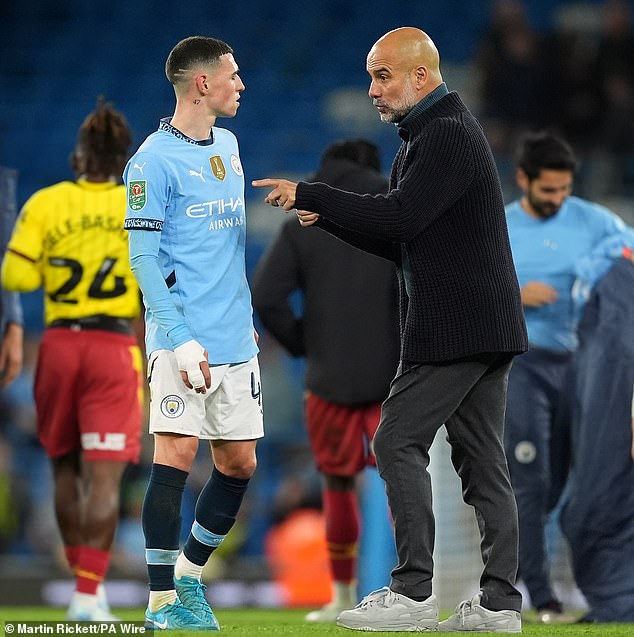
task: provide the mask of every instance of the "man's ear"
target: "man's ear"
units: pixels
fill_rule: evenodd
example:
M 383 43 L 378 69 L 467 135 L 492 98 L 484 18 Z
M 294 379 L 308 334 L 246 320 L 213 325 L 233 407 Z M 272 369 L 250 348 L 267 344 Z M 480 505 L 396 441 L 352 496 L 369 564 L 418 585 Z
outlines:
M 201 72 L 196 78 L 196 86 L 200 94 L 206 94 L 209 90 L 209 78 L 207 74 Z
M 516 170 L 516 182 L 520 189 L 525 192 L 528 191 L 530 181 L 527 174 L 521 167 Z
M 416 86 L 419 89 L 423 87 L 427 80 L 429 74 L 427 68 L 424 66 L 419 66 L 414 69 Z

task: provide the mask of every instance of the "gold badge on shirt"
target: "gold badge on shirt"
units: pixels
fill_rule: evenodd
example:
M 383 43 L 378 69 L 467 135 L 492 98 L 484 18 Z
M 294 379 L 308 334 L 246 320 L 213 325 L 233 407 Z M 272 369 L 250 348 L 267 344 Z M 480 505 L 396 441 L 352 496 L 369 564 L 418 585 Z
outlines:
M 209 158 L 212 172 L 216 178 L 223 182 L 226 176 L 226 170 L 224 164 L 220 155 L 216 155 Z

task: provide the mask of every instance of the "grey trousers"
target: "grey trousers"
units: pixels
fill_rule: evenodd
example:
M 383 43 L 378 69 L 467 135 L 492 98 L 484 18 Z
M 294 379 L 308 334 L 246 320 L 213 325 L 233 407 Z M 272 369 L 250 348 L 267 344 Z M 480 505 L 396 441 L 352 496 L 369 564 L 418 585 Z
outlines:
M 484 568 L 480 581 L 483 605 L 491 610 L 521 610 L 522 596 L 514 586 L 518 568 L 518 532 L 517 511 L 503 446 L 503 437 L 507 382 L 511 364 L 511 355 L 487 354 L 445 364 L 416 364 L 412 366 L 401 364 L 382 408 L 381 421 L 373 442 L 379 473 L 385 482 L 387 495 L 394 522 L 398 564 L 392 571 L 391 590 L 407 596 L 426 597 L 432 593 L 433 558 L 435 525 L 432 507 L 431 479 L 427 469 L 429 462 L 429 449 L 439 428 L 445 423 L 452 450 L 452 463 L 461 480 L 464 501 L 474 507 L 481 538 L 481 552 Z

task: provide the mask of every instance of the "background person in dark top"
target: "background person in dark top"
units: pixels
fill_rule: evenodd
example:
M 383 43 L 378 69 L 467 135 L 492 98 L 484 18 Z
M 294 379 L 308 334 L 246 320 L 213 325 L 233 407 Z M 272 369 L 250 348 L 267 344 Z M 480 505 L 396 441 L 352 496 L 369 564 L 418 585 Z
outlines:
M 376 42 L 366 57 L 371 81 L 369 93 L 383 121 L 396 123 L 403 142 L 393 163 L 388 195 L 357 195 L 322 184 L 270 179 L 255 181 L 252 185 L 272 188 L 266 201 L 287 210 L 295 209 L 304 226 L 315 223 L 361 248 L 395 260 L 400 288 L 401 364 L 382 409 L 381 421 L 374 442 L 378 469 L 384 480 L 394 520 L 399 565 L 392 571 L 391 585 L 367 596 L 356 609 L 340 613 L 338 624 L 352 629 L 417 630 L 521 632 L 521 596 L 515 587 L 518 536 L 517 513 L 503 447 L 504 412 L 507 380 L 513 356 L 528 347 L 517 279 L 511 255 L 500 183 L 492 154 L 481 127 L 455 92 L 449 93 L 440 73 L 438 51 L 428 35 L 416 28 L 406 27 L 389 32 Z M 475 508 L 481 534 L 481 551 L 484 564 L 480 592 L 460 604 L 453 616 L 438 624 L 438 603 L 432 592 L 434 525 L 430 477 L 427 472 L 430 445 L 443 422 L 447 428 L 454 466 L 462 481 L 464 500 Z
M 5 387 L 18 377 L 22 369 L 23 357 L 23 316 L 19 293 L 0 288 L 0 387 Z M 3 258 L 16 220 L 16 186 L 17 174 L 15 170 L 0 166 L 0 258 Z
M 491 3 L 491 15 L 489 27 L 480 39 L 474 60 L 482 85 L 482 120 L 489 140 L 494 150 L 509 151 L 510 146 L 518 131 L 528 126 L 539 126 L 543 124 L 548 101 L 544 100 L 545 48 L 541 36 L 529 21 L 524 3 L 518 0 L 497 0 Z
M 252 286 L 254 305 L 264 325 L 291 355 L 307 357 L 306 388 L 306 422 L 312 450 L 319 470 L 324 476 L 322 498 L 333 585 L 333 600 L 321 609 L 309 613 L 305 618 L 310 622 L 334 622 L 339 612 L 357 604 L 356 581 L 357 551 L 360 534 L 360 518 L 354 478 L 368 464 L 376 464 L 368 446 L 379 423 L 381 402 L 387 397 L 391 380 L 397 368 L 399 347 L 396 276 L 393 263 L 353 248 L 320 229 L 306 232 L 293 218 L 286 221 L 256 270 Z M 387 181 L 381 176 L 378 148 L 365 140 L 346 140 L 329 146 L 322 157 L 319 169 L 312 180 L 353 192 L 374 194 L 387 192 Z M 291 293 L 298 289 L 303 291 L 304 307 L 302 317 L 295 316 L 289 300 Z

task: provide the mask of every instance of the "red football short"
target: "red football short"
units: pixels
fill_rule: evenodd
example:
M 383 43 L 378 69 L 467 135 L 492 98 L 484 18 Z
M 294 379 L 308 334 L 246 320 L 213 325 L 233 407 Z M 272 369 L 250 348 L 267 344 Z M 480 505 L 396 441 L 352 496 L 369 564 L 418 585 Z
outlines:
M 349 406 L 331 403 L 309 392 L 306 397 L 305 409 L 307 428 L 311 446 L 319 471 L 326 474 L 345 477 L 351 477 L 357 474 L 367 465 L 376 465 L 375 459 L 369 447 L 380 421 L 381 403 L 372 403 L 361 406 Z
M 112 460 L 138 462 L 140 451 L 143 386 L 141 368 L 141 354 L 134 337 L 123 334 L 98 330 L 86 330 L 76 331 L 69 328 L 49 328 L 44 333 L 40 347 L 34 388 L 39 437 L 49 457 L 54 458 L 81 449 L 86 460 Z

